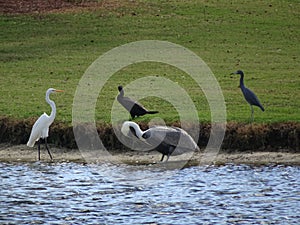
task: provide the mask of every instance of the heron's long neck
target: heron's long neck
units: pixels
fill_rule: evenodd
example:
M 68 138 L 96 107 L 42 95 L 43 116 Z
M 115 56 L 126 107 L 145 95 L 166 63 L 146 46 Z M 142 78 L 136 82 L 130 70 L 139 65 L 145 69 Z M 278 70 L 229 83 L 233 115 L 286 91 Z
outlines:
M 50 105 L 52 110 L 50 116 L 50 117 L 53 121 L 56 115 L 56 106 L 54 102 L 55 101 L 50 100 L 49 95 L 51 94 L 46 94 L 46 102 Z
M 241 74 L 240 77 L 240 86 L 241 88 L 244 87 L 244 74 Z

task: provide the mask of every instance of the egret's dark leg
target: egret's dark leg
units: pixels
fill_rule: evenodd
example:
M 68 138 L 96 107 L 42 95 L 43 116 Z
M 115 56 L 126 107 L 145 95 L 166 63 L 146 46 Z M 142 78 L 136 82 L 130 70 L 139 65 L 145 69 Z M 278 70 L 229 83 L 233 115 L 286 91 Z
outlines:
M 38 142 L 38 160 L 40 160 L 40 139 L 36 142 Z
M 47 138 L 45 138 L 45 146 L 49 155 L 52 161 L 52 159 L 53 159 L 47 144 Z

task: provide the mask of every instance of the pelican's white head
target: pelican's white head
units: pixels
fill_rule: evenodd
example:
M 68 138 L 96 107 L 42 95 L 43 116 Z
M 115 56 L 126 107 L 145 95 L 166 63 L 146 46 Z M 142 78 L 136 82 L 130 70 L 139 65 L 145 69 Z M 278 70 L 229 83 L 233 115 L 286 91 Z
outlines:
M 123 135 L 128 136 L 129 132 L 130 132 L 129 123 L 130 122 L 126 121 L 122 124 L 121 131 Z
M 139 127 L 135 122 L 129 121 L 125 121 L 122 126 L 121 131 L 125 136 L 130 137 L 132 136 L 132 134 L 136 137 L 140 139 L 141 138 L 143 133 Z

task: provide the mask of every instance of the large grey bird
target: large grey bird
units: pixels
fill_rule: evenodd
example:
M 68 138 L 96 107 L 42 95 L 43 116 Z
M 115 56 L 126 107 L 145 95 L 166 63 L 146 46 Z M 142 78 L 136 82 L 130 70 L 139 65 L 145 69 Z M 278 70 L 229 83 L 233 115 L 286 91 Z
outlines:
M 243 71 L 239 70 L 231 74 L 239 74 L 240 76 L 240 87 L 245 99 L 249 104 L 251 109 L 251 122 L 253 122 L 253 114 L 254 112 L 253 105 L 258 107 L 263 111 L 265 111 L 264 107 L 262 105 L 253 91 L 252 91 L 246 87 L 245 88 L 244 81 L 244 75 Z
M 128 97 L 124 97 L 124 91 L 122 86 L 118 86 L 119 94 L 117 97 L 118 102 L 129 112 L 133 120 L 137 115 L 137 117 L 142 116 L 146 114 L 155 114 L 159 112 L 157 111 L 148 111 L 146 108 L 136 101 L 133 100 Z
M 176 127 L 158 126 L 154 126 L 144 131 L 140 129 L 139 125 L 134 122 L 130 121 L 125 121 L 122 126 L 121 131 L 124 135 L 128 137 L 133 137 L 129 134 L 132 134 L 139 139 L 145 142 L 159 152 L 162 153 L 161 161 L 163 161 L 165 154 L 167 157 L 167 162 L 171 155 L 174 156 L 183 154 L 189 152 L 195 151 L 199 151 L 199 148 L 196 143 L 190 135 L 184 130 L 180 128 Z

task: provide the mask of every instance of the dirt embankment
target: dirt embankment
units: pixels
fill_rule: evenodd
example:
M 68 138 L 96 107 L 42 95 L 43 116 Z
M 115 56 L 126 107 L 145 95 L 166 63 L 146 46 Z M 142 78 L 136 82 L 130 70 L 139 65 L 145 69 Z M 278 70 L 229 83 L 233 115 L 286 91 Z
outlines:
M 14 15 L 19 14 L 34 14 L 54 12 L 77 11 L 84 8 L 92 10 L 98 8 L 111 10 L 117 8 L 124 3 L 124 1 L 116 0 L 103 0 L 99 1 L 95 0 L 0 0 L 0 13 L 5 14 L 10 14 Z M 134 4 L 133 2 L 129 4 Z
M 224 139 L 222 145 L 222 151 L 227 153 L 238 152 L 277 151 L 281 152 L 283 151 L 295 153 L 300 153 L 299 143 L 300 141 L 300 123 L 292 122 L 268 124 L 252 124 L 232 123 L 233 122 L 227 124 Z M 9 143 L 15 145 L 26 144 L 28 140 L 35 119 L 31 119 L 17 120 L 6 117 L 2 117 L 0 120 L 0 143 Z M 97 133 L 93 132 L 93 126 L 87 125 L 82 125 L 75 127 L 76 134 L 79 134 L 81 143 L 88 145 L 99 136 L 105 148 L 111 150 L 115 149 L 122 150 L 128 150 L 121 142 L 115 133 L 115 129 L 118 133 L 119 128 L 114 128 L 110 125 L 101 125 L 97 125 Z M 72 126 L 59 122 L 54 122 L 50 128 L 48 142 L 58 147 L 73 149 L 77 149 L 77 144 L 74 135 L 74 131 Z M 192 134 L 196 126 L 199 126 L 200 134 L 199 132 L 198 144 L 200 148 L 205 148 L 211 135 L 211 124 L 200 124 L 198 125 L 191 125 L 186 131 Z M 140 123 L 142 130 L 147 129 L 147 124 Z M 180 124 L 171 124 L 177 126 Z

